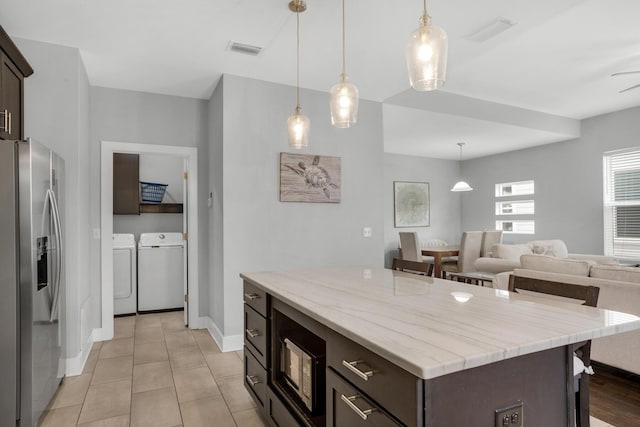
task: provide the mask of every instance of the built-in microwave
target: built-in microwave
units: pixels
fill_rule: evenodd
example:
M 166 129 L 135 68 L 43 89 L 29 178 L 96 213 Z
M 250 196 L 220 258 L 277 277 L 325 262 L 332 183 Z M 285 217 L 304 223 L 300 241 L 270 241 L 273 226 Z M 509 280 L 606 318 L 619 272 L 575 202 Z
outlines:
M 314 379 L 313 371 L 316 364 L 313 355 L 306 352 L 288 338 L 284 338 L 281 347 L 281 372 L 287 386 L 295 393 L 308 409 L 309 411 L 313 412 L 313 401 Z

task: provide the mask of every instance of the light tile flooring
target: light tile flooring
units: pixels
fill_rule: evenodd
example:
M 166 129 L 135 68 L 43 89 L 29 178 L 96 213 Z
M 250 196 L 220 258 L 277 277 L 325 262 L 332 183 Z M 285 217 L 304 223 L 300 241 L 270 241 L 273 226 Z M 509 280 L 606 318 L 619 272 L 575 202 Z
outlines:
M 190 330 L 184 327 L 182 311 L 115 318 L 114 340 L 94 344 L 82 374 L 65 379 L 51 402 L 50 409 L 41 420 L 40 427 L 174 427 L 178 426 L 191 427 L 207 426 L 226 427 L 265 427 L 243 385 L 243 351 L 222 353 L 206 330 Z
M 243 351 L 222 353 L 206 330 L 190 330 L 184 327 L 182 311 L 115 318 L 114 340 L 94 344 L 82 375 L 66 378 L 51 402 L 50 409 L 41 421 L 40 427 L 220 427 L 265 427 L 243 383 Z M 608 424 L 591 417 L 591 427 L 614 427 Z

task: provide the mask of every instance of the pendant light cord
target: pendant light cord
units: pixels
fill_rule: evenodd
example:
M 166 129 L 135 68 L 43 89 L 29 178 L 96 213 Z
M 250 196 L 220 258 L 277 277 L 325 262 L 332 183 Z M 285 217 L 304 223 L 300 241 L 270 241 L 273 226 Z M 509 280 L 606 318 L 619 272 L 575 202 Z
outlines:
M 297 35 L 296 58 L 296 68 L 297 78 L 296 82 L 297 84 L 296 89 L 297 105 L 297 109 L 300 109 L 299 94 L 300 80 L 299 82 L 300 58 L 300 27 L 299 14 L 299 10 L 296 11 L 297 27 Z
M 428 20 L 428 15 L 427 11 L 426 0 L 423 0 L 423 14 L 421 18 L 421 21 L 423 25 L 427 25 L 426 24 Z
M 342 70 L 342 75 L 343 79 L 346 78 L 346 52 L 345 54 L 346 48 L 346 36 L 345 13 L 345 1 L 347 0 L 342 0 L 342 61 L 343 65 Z

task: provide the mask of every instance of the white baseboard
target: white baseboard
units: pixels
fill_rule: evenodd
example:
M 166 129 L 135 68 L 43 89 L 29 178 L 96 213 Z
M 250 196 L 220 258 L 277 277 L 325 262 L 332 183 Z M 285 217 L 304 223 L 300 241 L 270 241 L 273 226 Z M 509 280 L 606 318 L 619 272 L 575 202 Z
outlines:
M 202 328 L 206 328 L 209 332 L 213 339 L 221 350 L 223 352 L 237 351 L 243 349 L 244 339 L 243 335 L 224 336 L 210 317 L 206 316 L 204 317 L 200 317 L 199 321 Z
M 97 331 L 94 329 L 87 339 L 86 343 L 82 346 L 82 350 L 74 357 L 66 359 L 66 376 L 76 376 L 81 374 L 83 370 L 92 348 L 93 344 L 96 340 L 94 338 L 94 333 Z

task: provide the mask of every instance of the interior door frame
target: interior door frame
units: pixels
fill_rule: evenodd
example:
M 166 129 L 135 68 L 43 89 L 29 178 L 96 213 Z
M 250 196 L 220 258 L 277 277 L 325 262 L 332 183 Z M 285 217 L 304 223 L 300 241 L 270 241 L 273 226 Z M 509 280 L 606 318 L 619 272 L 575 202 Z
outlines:
M 191 284 L 188 291 L 189 308 L 189 328 L 198 328 L 198 309 L 199 305 L 198 288 L 198 226 L 197 215 L 198 209 L 197 186 L 197 147 L 188 147 L 146 144 L 108 141 L 101 141 L 101 191 L 100 195 L 101 203 L 101 223 L 100 227 L 101 233 L 101 328 L 93 331 L 95 341 L 111 340 L 114 334 L 113 311 L 113 251 L 112 247 L 113 221 L 113 153 L 161 154 L 182 157 L 185 161 L 189 179 L 187 183 L 189 195 L 186 218 L 189 230 L 187 275 Z

